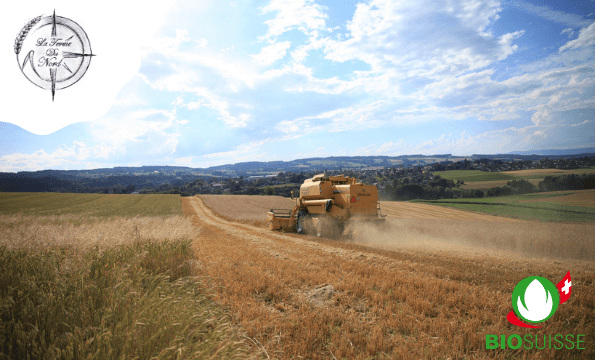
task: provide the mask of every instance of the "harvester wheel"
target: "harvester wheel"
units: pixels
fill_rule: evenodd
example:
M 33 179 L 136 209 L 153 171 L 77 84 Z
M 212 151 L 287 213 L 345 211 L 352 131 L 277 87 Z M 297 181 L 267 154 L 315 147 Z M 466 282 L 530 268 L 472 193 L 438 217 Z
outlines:
M 330 212 L 331 209 L 333 205 L 332 202 L 333 201 L 329 199 L 329 201 L 328 199 L 325 205 L 325 210 L 326 212 Z
M 306 219 L 310 217 L 310 214 L 306 211 L 308 210 L 301 210 L 298 212 L 296 228 L 298 234 L 306 234 Z

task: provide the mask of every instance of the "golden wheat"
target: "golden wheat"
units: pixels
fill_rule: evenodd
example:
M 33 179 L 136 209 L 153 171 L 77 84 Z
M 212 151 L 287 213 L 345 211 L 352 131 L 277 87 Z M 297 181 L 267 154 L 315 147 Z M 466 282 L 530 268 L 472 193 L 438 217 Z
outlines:
M 233 220 L 266 221 L 267 212 L 271 209 L 290 209 L 296 204 L 294 200 L 279 196 L 240 195 L 200 195 L 200 197 L 208 207 L 220 215 Z
M 181 216 L 166 216 L 115 218 L 90 217 L 85 215 L 34 216 L 18 214 L 0 216 L 0 328 L 0 357 L 37 359 L 52 358 L 76 359 L 141 358 L 169 358 L 201 359 L 205 358 L 248 359 L 262 358 L 260 349 L 249 351 L 240 329 L 230 324 L 226 310 L 212 301 L 206 279 L 191 276 L 197 261 L 193 258 L 192 239 L 197 231 L 188 218 Z
M 213 277 L 219 301 L 231 306 L 235 314 L 235 320 L 275 358 L 292 359 L 363 358 L 455 358 L 459 359 L 510 358 L 588 358 L 595 354 L 594 341 L 590 337 L 595 331 L 592 310 L 595 306 L 595 265 L 592 261 L 563 260 L 552 253 L 550 258 L 528 258 L 493 248 L 484 251 L 460 252 L 455 247 L 434 249 L 432 240 L 446 223 L 409 223 L 394 231 L 395 238 L 408 233 L 413 247 L 393 242 L 389 248 L 374 247 L 305 236 L 281 234 L 216 218 L 197 198 L 182 198 L 183 209 L 200 228 L 200 235 L 195 240 L 196 254 L 200 264 L 196 271 L 200 275 Z M 516 283 L 527 276 L 540 275 L 557 282 L 568 270 L 573 274 L 573 299 L 559 309 L 543 328 L 531 330 L 511 327 L 506 321 L 506 313 L 511 310 L 510 295 Z M 587 333 L 586 351 L 559 351 L 485 350 L 485 334 L 539 335 L 554 333 Z M 308 300 L 308 294 L 320 284 L 331 284 L 338 293 L 319 307 Z M 460 232 L 473 222 L 465 221 L 442 230 Z M 513 223 L 491 223 L 488 232 Z M 467 232 L 481 234 L 479 226 Z M 563 239 L 563 228 L 557 238 Z
M 195 232 L 191 222 L 183 216 L 164 216 L 123 218 L 119 217 L 109 218 L 97 218 L 80 215 L 37 216 L 16 214 L 17 215 L 0 215 L 0 231 L 3 235 L 0 239 L 0 245 L 5 245 L 10 248 L 23 247 L 40 247 L 73 246 L 79 248 L 88 248 L 94 246 L 105 247 L 132 243 L 139 238 L 161 240 L 168 239 L 172 240 L 190 238 Z

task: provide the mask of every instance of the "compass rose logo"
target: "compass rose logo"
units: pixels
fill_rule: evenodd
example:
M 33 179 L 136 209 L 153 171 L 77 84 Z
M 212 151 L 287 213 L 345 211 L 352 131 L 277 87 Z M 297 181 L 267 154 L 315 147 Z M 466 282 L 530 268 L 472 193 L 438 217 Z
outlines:
M 53 102 L 56 90 L 60 90 L 71 86 L 80 80 L 86 72 L 93 56 L 89 40 L 84 30 L 76 22 L 64 17 L 56 16 L 55 11 L 53 15 L 44 17 L 38 16 L 27 23 L 16 38 L 14 48 L 20 70 L 28 80 L 37 86 L 45 90 L 51 90 Z

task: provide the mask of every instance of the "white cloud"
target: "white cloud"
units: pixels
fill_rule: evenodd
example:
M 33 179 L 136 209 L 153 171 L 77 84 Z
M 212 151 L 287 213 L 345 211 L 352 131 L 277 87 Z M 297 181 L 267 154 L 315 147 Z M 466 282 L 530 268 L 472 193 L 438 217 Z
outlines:
M 580 30 L 578 38 L 574 40 L 567 42 L 566 44 L 559 48 L 559 53 L 564 52 L 562 51 L 567 50 L 576 49 L 582 47 L 590 46 L 595 44 L 595 21 L 587 27 Z
M 319 37 L 318 32 L 314 31 L 312 35 L 309 36 L 307 44 L 298 46 L 295 50 L 291 52 L 292 59 L 296 63 L 301 63 L 305 60 L 308 55 L 308 51 L 319 49 L 325 45 L 325 40 Z
M 4 172 L 31 171 L 47 169 L 70 169 L 98 163 L 90 162 L 89 160 L 107 159 L 115 154 L 120 149 L 117 144 L 109 146 L 103 143 L 92 147 L 86 146 L 84 142 L 74 141 L 72 147 L 69 147 L 64 144 L 60 145 L 57 149 L 49 153 L 42 149 L 30 154 L 16 153 L 0 156 L 0 171 Z
M 298 138 L 310 133 L 323 131 L 331 133 L 355 129 L 364 130 L 368 128 L 375 128 L 387 123 L 387 121 L 379 121 L 374 119 L 375 115 L 384 105 L 382 101 L 377 101 L 369 104 L 361 104 L 333 110 L 310 116 L 302 117 L 292 120 L 285 120 L 278 123 L 275 127 L 276 130 L 289 134 L 283 140 Z
M 207 79 L 220 83 L 224 80 L 225 85 L 236 93 L 239 88 L 244 86 L 253 87 L 258 77 L 258 66 L 253 63 L 252 58 L 226 53 L 222 50 L 201 49 L 199 52 L 193 49 L 180 51 L 179 45 L 189 40 L 187 30 L 176 30 L 176 37 L 165 37 L 154 40 L 156 44 L 163 45 L 148 47 L 140 71 L 140 76 L 148 83 L 155 87 L 155 81 L 170 76 L 169 81 L 179 82 L 178 87 L 187 86 Z
M 195 110 L 204 106 L 218 111 L 220 115 L 219 119 L 231 127 L 236 128 L 246 127 L 251 119 L 251 115 L 246 113 L 240 113 L 236 116 L 231 114 L 229 103 L 205 88 L 188 88 L 184 87 L 184 91 L 189 92 L 201 98 L 190 103 L 185 103 L 182 97 L 178 97 L 174 103 L 176 105 L 185 107 L 190 110 Z M 176 81 L 174 84 L 167 84 L 161 83 L 161 85 L 172 91 L 172 89 L 179 85 Z
M 270 65 L 284 57 L 287 51 L 291 45 L 291 41 L 286 41 L 282 42 L 279 42 L 262 48 L 260 53 L 256 55 L 252 55 L 256 62 L 262 65 L 266 66 Z
M 574 30 L 571 28 L 567 28 L 565 29 L 560 33 L 561 35 L 566 33 L 568 34 L 568 38 L 571 38 L 574 34 Z
M 251 161 L 256 161 L 259 159 L 263 159 L 267 156 L 263 154 L 257 154 L 261 146 L 272 139 L 266 139 L 236 146 L 234 150 L 207 154 L 203 155 L 202 157 L 209 160 L 202 162 L 203 166 L 210 166 L 219 164 L 223 161 L 226 163 L 233 163 Z
M 448 9 L 457 14 L 456 17 L 462 20 L 465 25 L 483 34 L 485 29 L 492 21 L 499 19 L 498 13 L 502 11 L 500 0 L 494 0 L 487 1 L 475 0 L 461 1 L 459 0 L 451 0 L 447 2 L 449 7 Z M 459 7 L 459 10 L 454 8 Z
M 590 120 L 586 120 L 580 123 L 572 124 L 569 126 L 574 127 L 585 125 L 591 122 Z
M 381 74 L 392 83 L 398 83 L 410 78 L 412 84 L 423 83 L 418 80 L 441 80 L 484 68 L 495 62 L 503 60 L 519 49 L 513 41 L 525 33 L 521 30 L 495 38 L 487 30 L 490 23 L 497 19 L 501 10 L 499 1 L 483 1 L 451 2 L 433 1 L 422 3 L 410 3 L 385 0 L 375 0 L 367 4 L 358 4 L 355 14 L 347 26 L 351 36 L 347 40 L 339 41 L 328 38 L 325 43 L 326 59 L 339 62 L 355 59 L 368 63 L 372 69 L 367 75 L 369 83 L 376 83 Z
M 91 123 L 92 127 L 90 134 L 95 141 L 108 144 L 113 151 L 109 156 L 125 156 L 132 153 L 137 157 L 149 160 L 153 157 L 176 153 L 181 133 L 177 127 L 186 124 L 184 120 L 180 121 L 176 119 L 176 110 L 141 109 L 136 111 L 124 113 L 116 117 L 107 117 Z M 127 121 L 122 121 L 123 117 Z
M 525 11 L 532 14 L 536 15 L 553 22 L 569 26 L 575 28 L 588 26 L 591 22 L 591 21 L 585 19 L 579 15 L 567 13 L 562 11 L 554 10 L 547 6 L 540 6 L 517 0 L 517 1 L 511 3 L 512 6 L 516 6 Z
M 346 153 L 350 155 L 365 155 L 369 156 L 378 155 L 386 155 L 393 156 L 405 154 L 423 154 L 427 155 L 443 153 L 450 153 L 456 155 L 471 155 L 472 152 L 479 153 L 486 150 L 485 139 L 495 135 L 490 132 L 474 136 L 470 136 L 464 131 L 459 134 L 459 138 L 452 138 L 452 134 L 442 134 L 437 138 L 431 139 L 415 144 L 409 144 L 405 139 L 400 139 L 395 142 L 391 141 L 385 142 L 380 145 L 376 144 L 371 144 Z
M 498 60 L 504 60 L 510 55 L 517 51 L 519 45 L 512 45 L 513 40 L 517 39 L 524 34 L 524 30 L 520 30 L 522 31 L 517 31 L 513 33 L 509 33 L 502 36 L 499 41 L 502 50 Z
M 176 158 L 173 162 L 177 165 L 186 166 L 191 166 L 192 162 L 193 156 L 189 156 L 185 157 Z
M 307 34 L 312 30 L 317 29 L 321 30 L 325 28 L 325 19 L 328 16 L 323 12 L 324 7 L 317 4 L 312 0 L 272 0 L 269 4 L 261 9 L 262 14 L 266 14 L 272 12 L 278 12 L 274 19 L 264 21 L 270 27 L 267 35 L 261 39 L 267 39 L 271 42 L 275 42 L 276 37 L 292 29 L 296 28 Z
M 205 49 L 208 43 L 208 41 L 206 39 L 202 38 L 198 40 L 196 40 L 196 42 L 199 47 Z

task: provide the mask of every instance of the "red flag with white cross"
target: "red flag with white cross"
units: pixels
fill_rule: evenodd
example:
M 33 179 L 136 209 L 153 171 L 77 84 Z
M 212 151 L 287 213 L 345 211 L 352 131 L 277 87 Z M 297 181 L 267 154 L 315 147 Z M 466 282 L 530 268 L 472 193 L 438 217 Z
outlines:
M 566 302 L 569 298 L 571 294 L 571 290 L 572 286 L 570 272 L 568 272 L 564 277 L 556 286 L 558 289 L 560 296 L 560 304 Z

